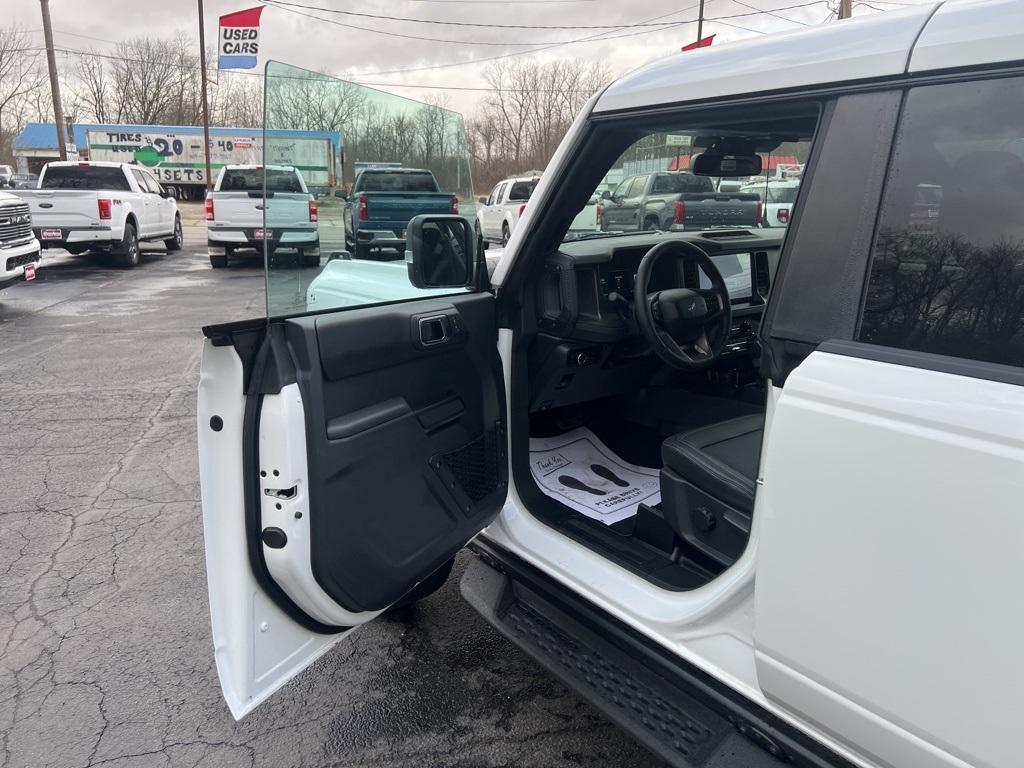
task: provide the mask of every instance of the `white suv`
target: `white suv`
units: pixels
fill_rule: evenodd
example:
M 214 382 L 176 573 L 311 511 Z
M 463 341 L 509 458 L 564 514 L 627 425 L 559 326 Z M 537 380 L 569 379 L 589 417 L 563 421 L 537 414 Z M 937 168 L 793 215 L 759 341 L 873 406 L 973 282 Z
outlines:
M 492 243 L 506 245 L 540 179 L 540 172 L 526 176 L 508 178 L 498 183 L 487 198 L 480 198 L 477 213 L 477 231 L 485 249 Z
M 494 628 L 673 766 L 944 768 L 1020 766 L 1023 613 L 1016 594 L 1024 580 L 1024 69 L 1024 2 L 987 0 L 924 5 L 678 55 L 636 70 L 592 98 L 565 137 L 530 200 L 532 209 L 489 281 L 473 252 L 474 222 L 455 216 L 420 216 L 409 223 L 405 292 L 371 306 L 297 308 L 272 318 L 206 328 L 198 408 L 199 454 L 213 638 L 222 689 L 233 714 L 243 716 L 348 633 L 443 583 L 454 554 L 467 542 L 475 556 L 461 580 L 462 595 Z M 711 177 L 757 177 L 772 151 L 808 158 L 789 227 L 593 234 L 567 242 L 563 236 L 602 178 L 643 164 L 669 166 L 681 146 L 694 148 L 689 171 Z M 347 690 L 338 708 L 357 708 L 361 691 Z M 270 289 L 294 297 L 295 281 L 276 280 Z M 307 674 L 335 674 L 341 656 Z

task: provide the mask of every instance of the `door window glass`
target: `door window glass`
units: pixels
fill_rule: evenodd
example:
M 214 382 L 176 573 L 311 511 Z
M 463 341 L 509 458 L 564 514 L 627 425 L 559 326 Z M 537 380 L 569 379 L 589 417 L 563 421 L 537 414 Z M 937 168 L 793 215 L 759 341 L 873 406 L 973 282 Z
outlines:
M 143 172 L 143 176 L 145 180 L 147 190 L 152 193 L 158 195 L 162 192 L 161 188 L 158 182 L 148 173 Z
M 936 85 L 912 89 L 908 94 L 885 190 L 858 340 L 870 343 L 1010 365 L 1024 364 L 1024 85 L 1022 77 L 989 81 Z
M 151 191 L 148 187 L 145 176 L 142 172 L 132 169 L 132 173 L 141 192 L 146 193 L 150 193 Z
M 503 182 L 498 187 L 494 202 L 496 204 L 502 204 L 504 197 L 504 191 L 507 185 L 507 184 Z
M 442 239 L 438 227 L 422 231 L 416 250 L 435 254 L 428 267 L 406 263 L 411 219 L 424 215 L 475 214 L 465 127 L 462 115 L 435 103 L 422 102 L 276 62 L 268 62 L 265 75 L 265 138 L 259 165 L 225 174 L 224 190 L 242 190 L 254 205 L 224 205 L 224 210 L 250 216 L 252 247 L 264 253 L 268 316 L 279 317 L 472 291 L 473 245 Z M 452 286 L 453 276 L 466 276 L 465 285 Z M 221 210 L 215 198 L 214 217 Z M 444 232 L 463 231 L 456 226 Z
M 627 192 L 626 196 L 631 198 L 642 195 L 647 181 L 647 176 L 638 176 L 633 179 L 629 189 Z

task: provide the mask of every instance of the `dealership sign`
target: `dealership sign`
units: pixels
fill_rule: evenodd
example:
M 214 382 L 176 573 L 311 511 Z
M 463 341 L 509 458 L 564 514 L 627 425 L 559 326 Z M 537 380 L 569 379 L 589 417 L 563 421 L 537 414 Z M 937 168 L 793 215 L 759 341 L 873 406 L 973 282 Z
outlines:
M 264 7 L 257 7 L 221 16 L 220 23 L 218 69 L 252 69 L 256 67 L 259 50 L 260 17 Z

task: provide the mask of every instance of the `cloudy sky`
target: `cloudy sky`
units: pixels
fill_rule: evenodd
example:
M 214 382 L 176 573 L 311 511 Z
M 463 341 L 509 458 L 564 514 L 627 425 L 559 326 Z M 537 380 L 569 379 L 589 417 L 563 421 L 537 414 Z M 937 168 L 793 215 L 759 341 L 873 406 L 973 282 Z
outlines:
M 525 0 L 270 0 L 262 16 L 261 63 L 270 58 L 375 84 L 389 84 L 383 89 L 420 99 L 427 93 L 448 92 L 455 107 L 467 111 L 482 93 L 476 89 L 484 87 L 479 60 L 516 54 L 540 60 L 573 57 L 606 64 L 615 76 L 670 53 L 696 38 L 697 0 Z M 120 40 L 136 35 L 170 35 L 179 30 L 198 37 L 196 0 L 50 0 L 56 47 L 107 52 Z M 765 33 L 790 32 L 829 21 L 839 0 L 705 0 L 705 35 L 716 34 L 715 45 Z M 5 17 L 31 30 L 42 43 L 39 3 L 35 0 L 0 0 Z M 218 15 L 258 5 L 260 0 L 206 0 L 207 41 L 216 43 Z M 854 16 L 897 10 L 921 0 L 854 0 Z M 394 17 L 445 22 L 561 27 L 566 29 L 522 29 L 397 21 Z M 357 12 L 386 18 L 337 14 L 331 10 Z M 666 22 L 667 26 L 636 26 Z

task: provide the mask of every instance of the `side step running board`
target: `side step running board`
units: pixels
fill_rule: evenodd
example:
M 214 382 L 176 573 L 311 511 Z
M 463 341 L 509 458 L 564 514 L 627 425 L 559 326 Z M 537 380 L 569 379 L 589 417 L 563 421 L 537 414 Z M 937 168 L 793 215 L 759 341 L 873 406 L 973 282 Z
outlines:
M 509 577 L 477 556 L 468 566 L 461 581 L 461 594 L 488 622 L 551 673 L 673 767 L 685 768 L 781 768 L 795 765 L 850 765 L 845 761 L 834 762 L 820 755 L 793 754 L 767 735 L 735 715 L 717 712 L 694 697 L 700 693 L 643 661 L 643 654 L 627 651 L 623 644 L 616 643 L 612 633 L 589 622 L 586 616 L 558 606 L 525 580 Z M 487 548 L 476 545 L 477 552 Z

